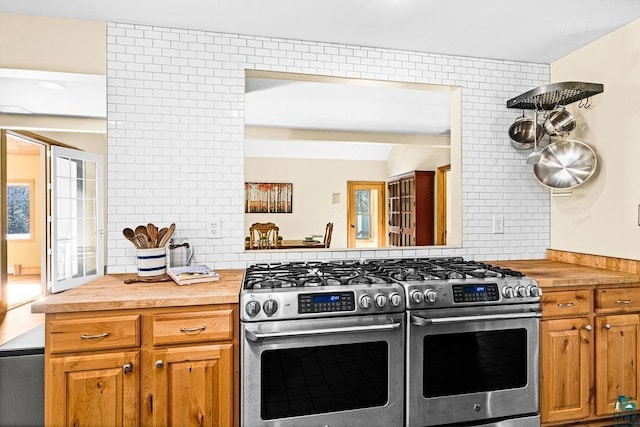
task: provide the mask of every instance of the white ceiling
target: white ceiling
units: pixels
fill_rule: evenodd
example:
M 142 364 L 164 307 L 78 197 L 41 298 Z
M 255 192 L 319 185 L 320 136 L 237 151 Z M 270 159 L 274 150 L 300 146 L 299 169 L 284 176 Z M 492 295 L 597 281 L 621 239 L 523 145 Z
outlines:
M 0 113 L 51 115 L 106 118 L 106 77 L 102 75 L 96 75 L 13 69 L 0 69 Z
M 549 63 L 640 17 L 640 0 L 330 0 L 120 0 L 98 1 L 76 0 L 0 0 L 0 12 L 143 24 L 339 43 L 435 53 L 543 63 Z

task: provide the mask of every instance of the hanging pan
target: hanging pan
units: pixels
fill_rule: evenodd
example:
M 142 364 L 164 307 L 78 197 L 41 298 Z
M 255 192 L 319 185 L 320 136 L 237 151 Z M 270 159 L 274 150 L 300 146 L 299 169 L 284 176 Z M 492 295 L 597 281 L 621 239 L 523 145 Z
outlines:
M 515 148 L 523 150 L 533 148 L 534 142 L 540 139 L 544 133 L 543 126 L 535 120 L 530 118 L 526 118 L 523 113 L 522 117 L 518 117 L 510 127 L 508 131 L 511 142 Z
M 597 164 L 597 157 L 593 149 L 586 144 L 575 140 L 564 140 L 558 142 L 552 143 L 543 148 L 539 159 L 534 165 L 534 175 L 542 185 L 551 188 L 569 189 L 579 186 L 589 179 L 595 172 Z

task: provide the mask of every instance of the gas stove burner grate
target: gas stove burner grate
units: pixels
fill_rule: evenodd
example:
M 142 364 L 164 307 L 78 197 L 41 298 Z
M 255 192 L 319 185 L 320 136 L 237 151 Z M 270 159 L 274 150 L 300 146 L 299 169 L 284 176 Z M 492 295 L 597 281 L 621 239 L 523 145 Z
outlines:
M 249 267 L 245 272 L 244 289 L 280 288 L 297 287 L 338 286 L 387 284 L 392 282 L 387 276 L 381 276 L 365 269 L 359 261 L 345 261 L 313 262 L 276 263 L 270 264 L 256 264 Z
M 244 289 L 337 286 L 381 285 L 397 282 L 411 281 L 418 282 L 436 280 L 524 277 L 523 273 L 474 261 L 466 261 L 461 257 L 441 257 L 433 258 L 371 259 L 360 261 L 353 260 L 321 261 L 307 261 L 284 263 L 255 264 L 248 267 L 245 274 Z

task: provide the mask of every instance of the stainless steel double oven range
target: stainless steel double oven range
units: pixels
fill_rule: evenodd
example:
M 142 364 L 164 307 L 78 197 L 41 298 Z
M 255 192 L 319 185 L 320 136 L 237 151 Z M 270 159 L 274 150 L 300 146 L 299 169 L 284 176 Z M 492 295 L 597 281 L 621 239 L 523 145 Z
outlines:
M 467 426 L 524 427 L 539 426 L 538 405 L 538 356 L 539 290 L 533 280 L 523 274 L 457 258 L 377 259 L 357 261 L 309 262 L 253 265 L 247 269 L 241 294 L 241 425 L 246 427 L 261 426 Z

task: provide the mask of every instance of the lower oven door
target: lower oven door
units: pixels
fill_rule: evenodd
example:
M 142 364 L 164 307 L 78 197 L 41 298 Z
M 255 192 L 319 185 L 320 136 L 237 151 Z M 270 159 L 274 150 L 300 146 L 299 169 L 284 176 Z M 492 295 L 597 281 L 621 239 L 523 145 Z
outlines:
M 429 312 L 408 312 L 407 367 L 407 426 L 415 427 L 476 422 L 537 414 L 539 410 L 538 352 L 539 332 L 539 313 L 530 311 L 520 312 L 509 311 L 488 313 L 476 312 L 471 315 L 461 315 L 460 310 L 439 310 L 437 319 Z
M 265 426 L 323 426 L 403 426 L 404 354 L 404 339 L 405 335 L 403 313 L 392 315 L 360 316 L 326 319 L 311 319 L 241 324 L 241 423 L 242 427 Z

